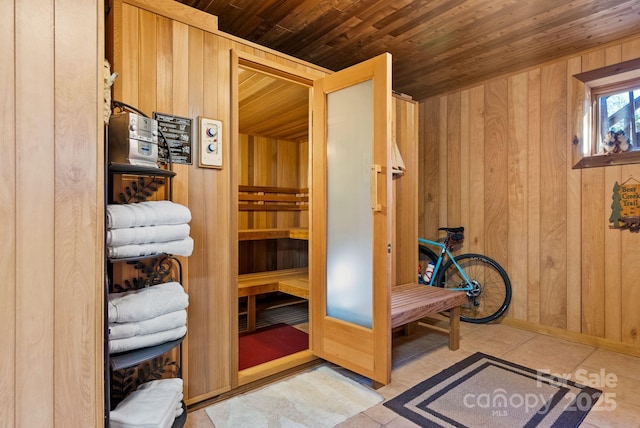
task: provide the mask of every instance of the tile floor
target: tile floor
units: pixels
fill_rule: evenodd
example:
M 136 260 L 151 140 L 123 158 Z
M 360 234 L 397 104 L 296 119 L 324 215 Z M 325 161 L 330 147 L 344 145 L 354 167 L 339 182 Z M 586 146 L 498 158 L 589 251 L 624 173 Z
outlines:
M 532 368 L 563 375 L 601 389 L 605 393 L 583 422 L 581 427 L 640 427 L 640 358 L 530 332 L 499 324 L 477 325 L 461 323 L 461 345 L 458 351 L 449 351 L 445 336 L 428 331 L 418 326 L 413 336 L 394 339 L 392 379 L 391 383 L 377 390 L 386 399 L 392 398 L 432 375 L 476 352 L 482 352 Z M 341 428 L 408 428 L 418 426 L 379 404 L 337 426 Z M 189 412 L 186 428 L 209 428 L 213 427 L 204 409 Z

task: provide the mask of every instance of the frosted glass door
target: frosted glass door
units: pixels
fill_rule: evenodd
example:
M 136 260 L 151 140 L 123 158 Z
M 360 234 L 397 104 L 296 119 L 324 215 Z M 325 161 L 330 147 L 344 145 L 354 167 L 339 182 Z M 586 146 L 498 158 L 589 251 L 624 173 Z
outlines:
M 372 230 L 373 224 L 370 201 L 370 174 L 372 162 L 373 124 L 373 107 L 372 80 L 363 82 L 331 93 L 327 95 L 327 246 L 327 315 L 368 328 L 372 326 L 372 259 L 373 243 Z
M 310 349 L 315 355 L 384 384 L 390 382 L 390 341 L 391 227 L 391 150 L 391 58 L 388 53 L 314 81 L 313 99 L 310 249 Z

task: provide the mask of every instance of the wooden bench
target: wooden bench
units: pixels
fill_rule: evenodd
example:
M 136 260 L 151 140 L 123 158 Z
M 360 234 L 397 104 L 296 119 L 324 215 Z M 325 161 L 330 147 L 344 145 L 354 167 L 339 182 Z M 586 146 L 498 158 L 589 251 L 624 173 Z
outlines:
M 254 273 L 238 275 L 238 297 L 247 297 L 247 325 L 248 331 L 254 331 L 256 327 L 256 295 L 273 292 L 281 292 L 308 300 L 309 296 L 309 291 L 308 268 L 296 268 Z
M 308 188 L 293 188 L 262 186 L 257 186 L 239 185 L 238 189 L 239 211 L 306 211 L 309 207 L 309 201 Z
M 285 212 L 308 211 L 309 207 L 309 192 L 308 188 L 296 188 L 261 186 L 238 185 L 238 207 L 239 211 L 250 212 L 258 212 L 262 211 L 271 212 L 276 212 L 281 211 Z M 286 238 L 293 239 L 308 240 L 308 229 L 300 227 L 286 227 L 282 228 L 258 228 L 244 229 L 240 228 L 238 232 L 238 240 L 243 241 L 266 239 L 281 239 Z
M 449 311 L 449 330 L 430 325 L 429 328 L 448 333 L 449 337 L 449 348 L 456 351 L 459 347 L 460 337 L 460 307 L 467 299 L 465 292 L 458 292 L 436 287 L 421 285 L 414 283 L 410 283 L 392 287 L 391 298 L 391 327 L 396 328 L 445 311 Z

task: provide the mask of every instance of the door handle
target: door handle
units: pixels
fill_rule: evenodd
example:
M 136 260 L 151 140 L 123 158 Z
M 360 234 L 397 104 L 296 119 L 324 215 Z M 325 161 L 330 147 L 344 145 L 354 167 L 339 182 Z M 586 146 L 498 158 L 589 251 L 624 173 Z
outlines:
M 381 206 L 378 202 L 378 175 L 381 171 L 381 166 L 377 164 L 372 164 L 370 171 L 370 199 L 371 209 L 373 212 L 377 212 L 381 211 Z

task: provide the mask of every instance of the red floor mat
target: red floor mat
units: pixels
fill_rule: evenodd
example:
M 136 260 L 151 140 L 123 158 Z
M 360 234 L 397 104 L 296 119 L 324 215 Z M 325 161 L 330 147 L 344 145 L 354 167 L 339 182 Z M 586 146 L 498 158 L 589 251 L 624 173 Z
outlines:
M 239 370 L 241 370 L 307 349 L 309 340 L 307 333 L 283 323 L 279 323 L 250 332 L 241 333 L 239 337 Z

